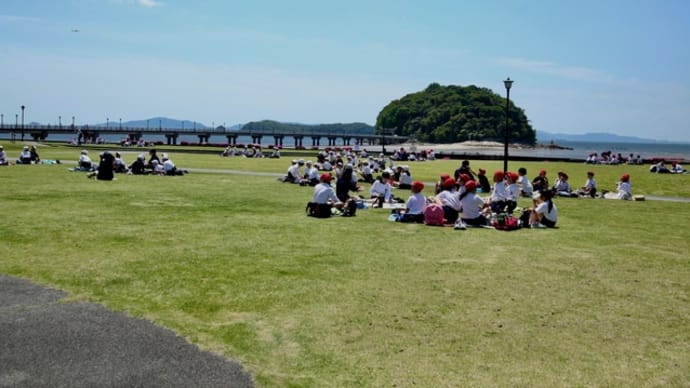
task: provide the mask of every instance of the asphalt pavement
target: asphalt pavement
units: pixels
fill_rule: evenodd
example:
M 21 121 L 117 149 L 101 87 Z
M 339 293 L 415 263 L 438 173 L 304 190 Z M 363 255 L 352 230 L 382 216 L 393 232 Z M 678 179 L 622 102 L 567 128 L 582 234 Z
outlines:
M 0 387 L 238 387 L 253 387 L 252 376 L 238 364 L 198 348 L 173 332 L 142 319 L 131 318 L 122 313 L 109 310 L 99 304 L 79 302 L 60 302 L 67 294 L 61 291 L 39 286 L 24 280 L 0 274 Z

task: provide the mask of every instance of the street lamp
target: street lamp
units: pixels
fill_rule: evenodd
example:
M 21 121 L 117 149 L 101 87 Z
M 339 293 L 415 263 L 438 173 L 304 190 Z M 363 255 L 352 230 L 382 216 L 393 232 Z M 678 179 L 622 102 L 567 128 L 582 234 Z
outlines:
M 119 130 L 122 130 L 122 120 L 120 117 L 119 122 Z
M 24 140 L 24 115 L 25 107 L 23 104 L 21 107 L 21 137 L 22 143 Z
M 162 121 L 163 120 L 159 119 L 159 131 L 162 131 Z
M 146 124 L 147 122 L 147 124 L 146 128 L 148 132 L 149 128 L 149 121 L 151 121 L 147 119 Z
M 72 116 L 72 129 L 74 129 L 75 125 L 75 116 Z
M 62 125 L 61 127 L 61 116 L 59 116 L 59 127 L 61 130 Z
M 510 89 L 514 81 L 509 78 L 503 81 L 507 92 L 506 105 L 506 112 L 505 114 L 506 118 L 506 122 L 504 130 L 504 163 L 503 170 L 505 174 L 508 170 L 508 153 L 509 131 L 509 103 Z
M 108 129 L 109 125 L 109 118 L 107 118 L 106 121 L 106 129 Z

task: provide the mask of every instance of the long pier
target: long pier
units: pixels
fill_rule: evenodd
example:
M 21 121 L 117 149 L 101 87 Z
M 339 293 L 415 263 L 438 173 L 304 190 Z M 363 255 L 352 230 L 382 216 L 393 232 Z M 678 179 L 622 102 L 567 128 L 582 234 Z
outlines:
M 227 140 L 227 144 L 232 146 L 237 144 L 237 138 L 241 136 L 251 137 L 253 144 L 261 144 L 264 137 L 272 138 L 274 146 L 282 146 L 285 138 L 293 138 L 295 147 L 304 147 L 304 139 L 311 139 L 311 147 L 320 147 L 322 139 L 328 142 L 324 146 L 336 146 L 339 139 L 343 146 L 357 145 L 381 145 L 403 143 L 408 139 L 404 136 L 369 134 L 339 133 L 328 131 L 301 131 L 243 130 L 230 130 L 220 127 L 214 129 L 148 128 L 112 126 L 36 125 L 2 125 L 0 129 L 0 133 L 8 133 L 12 135 L 12 139 L 30 137 L 35 141 L 46 140 L 50 134 L 72 135 L 78 138 L 79 142 L 95 142 L 102 134 L 120 135 L 134 143 L 141 139 L 146 135 L 164 136 L 168 145 L 177 145 L 180 135 L 197 136 L 200 144 L 207 144 L 212 137 L 223 137 Z

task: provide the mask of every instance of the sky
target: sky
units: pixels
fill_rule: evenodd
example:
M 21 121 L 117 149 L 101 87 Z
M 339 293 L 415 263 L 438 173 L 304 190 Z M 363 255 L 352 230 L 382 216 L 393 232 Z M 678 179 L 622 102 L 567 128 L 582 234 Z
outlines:
M 421 90 L 434 82 L 444 85 L 478 85 L 505 97 L 504 78 L 515 80 L 509 99 L 523 109 L 536 131 L 575 134 L 598 132 L 690 143 L 690 18 L 690 0 L 516 0 L 512 1 L 410 0 L 289 1 L 241 0 L 1 0 L 0 7 L 0 110 L 5 124 L 13 124 L 22 104 L 26 106 L 25 122 L 69 123 L 73 115 L 77 124 L 138 120 L 161 116 L 219 126 L 268 119 L 287 122 L 314 123 L 376 122 L 377 114 L 391 101 Z

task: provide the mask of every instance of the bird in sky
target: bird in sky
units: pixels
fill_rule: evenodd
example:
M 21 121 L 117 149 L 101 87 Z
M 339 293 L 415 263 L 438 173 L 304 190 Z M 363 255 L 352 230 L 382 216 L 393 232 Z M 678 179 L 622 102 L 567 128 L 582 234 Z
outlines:
M 76 33 L 80 32 L 80 30 L 75 28 L 71 30 L 71 32 Z

